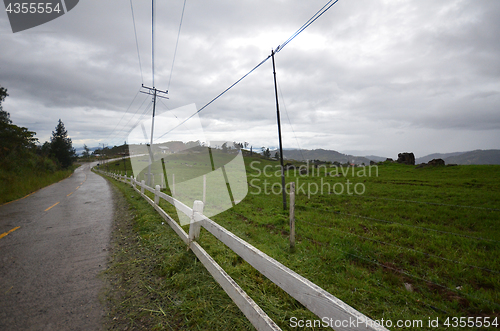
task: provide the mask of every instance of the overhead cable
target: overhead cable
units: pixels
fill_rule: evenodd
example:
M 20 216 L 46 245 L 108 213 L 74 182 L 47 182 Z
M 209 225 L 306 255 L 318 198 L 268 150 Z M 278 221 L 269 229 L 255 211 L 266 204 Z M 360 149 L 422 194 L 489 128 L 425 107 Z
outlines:
M 167 92 L 169 90 L 175 61 L 176 57 L 176 54 L 178 46 L 183 19 L 185 9 L 186 1 L 187 0 L 184 0 L 184 3 L 182 11 L 181 16 L 177 38 L 176 44 L 175 46 L 173 59 L 170 74 L 167 88 Z
M 197 111 L 190 116 L 184 120 L 179 124 L 159 137 L 157 138 L 159 139 L 176 129 L 193 117 L 199 113 L 215 101 L 232 88 L 249 75 L 267 61 L 271 56 L 270 54 L 267 58 L 266 58 L 246 74 L 239 79 L 234 83 L 206 104 Z
M 286 115 L 292 131 L 296 141 L 301 155 L 303 160 L 305 160 L 302 149 L 301 148 L 297 136 L 290 120 L 285 101 L 281 88 L 281 83 L 280 85 L 278 74 L 277 77 L 278 87 L 281 97 L 285 112 Z
M 280 51 L 291 41 L 299 34 L 303 31 L 308 27 L 328 10 L 335 4 L 340 0 L 330 0 L 312 17 L 305 23 L 289 38 L 283 43 L 273 52 L 276 53 Z M 240 82 L 268 60 L 272 57 L 269 55 L 256 66 L 246 74 L 214 98 L 202 107 L 197 111 L 183 121 L 178 125 L 173 128 L 160 136 L 158 139 L 163 137 L 169 133 L 176 129 L 180 126 L 199 113 L 207 107 Z
M 305 23 L 290 37 L 283 43 L 276 48 L 275 53 L 279 52 L 290 42 L 314 22 L 327 11 L 340 0 L 331 0 L 326 4 L 312 17 Z
M 140 70 L 141 76 L 141 82 L 144 83 L 143 79 L 143 75 L 141 62 L 139 49 L 138 42 L 136 27 L 133 7 L 132 0 L 130 0 L 131 10 L 133 22 L 135 38 L 137 51 L 139 63 Z
M 118 135 L 125 130 L 126 130 L 127 126 L 130 122 L 137 114 L 141 109 L 148 98 L 146 97 L 145 97 L 141 104 L 137 109 L 133 115 L 129 119 L 118 131 L 116 131 L 115 135 L 119 136 Z M 140 117 L 141 119 L 143 115 L 140 115 Z M 135 125 L 131 127 L 133 128 Z M 128 129 L 129 131 L 131 130 L 129 129 Z M 108 138 L 109 140 L 109 137 Z
M 155 51 L 154 47 L 155 41 L 155 36 L 154 32 L 155 28 L 155 0 L 152 0 L 152 26 L 151 24 L 152 30 L 152 41 L 151 45 L 152 49 L 152 83 L 153 89 L 155 86 L 155 63 L 154 59 L 155 55 Z
M 135 100 L 139 94 L 140 90 L 136 93 L 136 94 L 132 101 L 129 105 L 125 112 L 122 116 L 118 123 L 116 124 L 115 128 L 114 128 L 106 139 L 107 140 L 115 133 L 116 129 L 123 119 L 124 117 L 127 113 L 131 107 Z

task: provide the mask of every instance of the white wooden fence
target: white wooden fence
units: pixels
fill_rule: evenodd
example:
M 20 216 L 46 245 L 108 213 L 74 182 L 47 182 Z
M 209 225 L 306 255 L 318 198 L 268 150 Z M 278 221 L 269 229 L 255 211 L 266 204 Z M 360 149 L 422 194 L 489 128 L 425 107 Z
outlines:
M 258 330 L 281 330 L 275 323 L 216 262 L 197 242 L 202 227 L 212 234 L 252 266 L 319 317 L 320 320 L 325 321 L 336 330 L 387 330 L 386 328 L 356 310 L 310 281 L 296 273 L 227 230 L 207 217 L 203 215 L 203 202 L 194 200 L 193 209 L 170 196 L 160 191 L 160 186 L 156 185 L 154 189 L 146 185 L 144 180 L 139 182 L 134 178 L 96 170 L 115 179 L 128 183 L 150 203 L 193 252 L 254 326 Z M 189 234 L 159 206 L 159 199 L 164 199 L 191 219 Z M 145 194 L 145 190 L 154 194 L 154 201 Z

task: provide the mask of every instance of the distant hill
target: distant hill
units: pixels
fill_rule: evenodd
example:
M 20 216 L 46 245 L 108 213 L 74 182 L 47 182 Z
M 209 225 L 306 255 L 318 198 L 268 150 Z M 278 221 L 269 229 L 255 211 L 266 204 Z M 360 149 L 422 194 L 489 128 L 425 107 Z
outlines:
M 366 158 L 373 161 L 378 162 L 382 162 L 386 160 L 387 158 L 388 157 L 383 157 L 371 155 L 367 155 L 369 156 L 363 156 Z
M 457 156 L 468 152 L 455 152 L 453 153 L 435 153 L 424 156 L 425 157 L 416 158 L 415 163 L 418 164 L 423 163 L 427 163 L 432 160 L 435 159 L 441 159 L 445 160 L 446 164 L 446 158 Z
M 444 159 L 446 164 L 455 164 L 468 165 L 472 164 L 479 165 L 484 165 L 488 164 L 495 165 L 500 165 L 500 150 L 476 150 L 468 152 L 462 153 L 458 155 L 448 157 Z
M 75 150 L 76 150 L 76 154 L 81 156 L 83 154 L 84 150 L 84 148 L 82 147 L 76 147 Z M 96 150 L 100 149 L 98 148 L 100 147 L 87 147 L 89 148 L 89 152 L 92 153 Z
M 291 159 L 300 161 L 307 160 L 316 160 L 345 163 L 366 164 L 366 165 L 370 164 L 370 159 L 376 162 L 385 161 L 386 157 L 372 156 L 356 156 L 340 153 L 336 151 L 323 149 L 303 150 L 292 149 L 290 150 L 284 150 L 284 157 L 287 159 Z M 443 159 L 446 164 L 454 164 L 467 165 L 474 164 L 478 165 L 489 164 L 493 164 L 500 165 L 500 150 L 477 150 L 473 151 L 448 153 L 436 153 L 424 156 L 416 159 L 416 164 L 426 163 L 433 159 Z M 276 151 L 272 151 L 272 155 L 273 157 Z
M 464 152 L 446 153 L 436 153 L 432 154 L 422 157 L 416 159 L 416 164 L 426 163 L 433 159 L 443 159 L 446 164 L 475 165 L 480 165 L 491 164 L 500 165 L 500 150 L 475 150 L 473 151 Z
M 291 159 L 301 161 L 310 160 L 331 161 L 329 162 L 350 163 L 361 164 L 363 163 L 367 165 L 371 163 L 369 158 L 349 155 L 340 153 L 332 150 L 316 149 L 313 150 L 284 150 L 283 154 L 285 159 Z M 275 155 L 273 151 L 271 155 Z

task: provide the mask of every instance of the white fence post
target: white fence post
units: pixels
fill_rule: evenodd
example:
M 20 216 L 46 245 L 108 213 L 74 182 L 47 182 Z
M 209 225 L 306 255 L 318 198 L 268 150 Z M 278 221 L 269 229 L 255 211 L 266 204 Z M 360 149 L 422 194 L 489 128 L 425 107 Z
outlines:
M 172 182 L 173 186 L 172 184 L 171 194 L 174 195 L 175 195 L 175 174 L 172 174 Z
M 290 248 L 293 249 L 295 248 L 295 182 L 291 182 L 290 189 L 290 213 L 289 211 L 290 217 Z
M 160 189 L 160 185 L 156 185 L 155 188 L 154 202 L 157 206 L 159 203 L 160 195 L 159 197 Z
M 206 202 L 206 175 L 203 175 L 203 201 L 202 199 L 204 205 Z
M 203 215 L 203 209 L 204 205 L 202 201 L 196 200 L 193 205 L 193 213 L 191 217 L 190 223 L 189 234 L 189 243 L 198 239 L 200 234 L 201 223 L 199 221 L 195 221 L 195 213 L 200 213 L 198 214 Z
M 141 193 L 144 194 L 145 179 L 144 181 L 144 178 L 141 182 Z

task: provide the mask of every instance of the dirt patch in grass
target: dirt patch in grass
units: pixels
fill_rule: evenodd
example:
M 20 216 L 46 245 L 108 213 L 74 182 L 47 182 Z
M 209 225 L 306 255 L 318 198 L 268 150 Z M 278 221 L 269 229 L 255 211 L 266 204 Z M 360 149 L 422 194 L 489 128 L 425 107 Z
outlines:
M 153 267 L 156 259 L 149 248 L 142 244 L 142 239 L 134 227 L 136 215 L 121 192 L 113 185 L 115 212 L 108 268 L 102 276 L 106 283 L 106 288 L 104 296 L 106 301 L 106 316 L 104 328 L 108 330 L 131 330 L 136 329 L 141 330 L 170 329 L 177 330 L 183 324 L 180 316 L 168 306 L 163 305 L 165 297 L 175 301 L 176 295 L 174 291 L 159 294 L 155 289 L 162 287 L 161 278 L 156 276 Z M 157 321 L 160 314 L 165 317 L 162 322 Z

